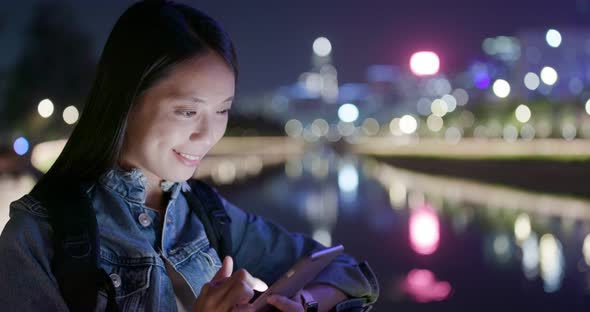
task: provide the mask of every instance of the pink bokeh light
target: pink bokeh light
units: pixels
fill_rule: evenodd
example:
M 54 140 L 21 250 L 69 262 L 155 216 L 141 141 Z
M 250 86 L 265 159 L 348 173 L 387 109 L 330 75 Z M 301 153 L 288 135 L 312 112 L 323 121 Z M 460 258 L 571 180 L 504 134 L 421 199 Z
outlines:
M 408 295 L 413 298 L 416 302 L 423 303 L 434 301 L 441 301 L 446 299 L 451 295 L 452 288 L 449 282 L 443 281 L 437 281 L 433 272 L 423 269 L 412 269 L 401 284 L 401 290 Z
M 427 255 L 434 253 L 438 249 L 440 238 L 440 232 L 438 216 L 432 207 L 425 203 L 424 205 L 411 211 L 409 222 L 409 233 L 411 246 L 414 251 L 420 254 Z

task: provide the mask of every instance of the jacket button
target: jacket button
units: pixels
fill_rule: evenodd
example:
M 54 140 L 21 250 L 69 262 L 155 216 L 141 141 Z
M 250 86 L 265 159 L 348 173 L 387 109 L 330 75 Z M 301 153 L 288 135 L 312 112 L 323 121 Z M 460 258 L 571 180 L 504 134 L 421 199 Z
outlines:
M 117 288 L 119 288 L 121 285 L 121 279 L 119 275 L 114 273 L 112 274 L 110 274 L 109 277 L 110 277 L 114 287 Z
M 144 227 L 147 227 L 151 225 L 152 221 L 149 215 L 145 213 L 141 213 L 138 218 L 139 223 Z

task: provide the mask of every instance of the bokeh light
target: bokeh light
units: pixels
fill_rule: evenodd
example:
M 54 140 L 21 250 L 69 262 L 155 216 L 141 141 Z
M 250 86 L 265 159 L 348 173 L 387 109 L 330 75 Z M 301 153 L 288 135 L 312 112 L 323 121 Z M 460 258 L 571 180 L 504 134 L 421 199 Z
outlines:
M 567 122 L 563 124 L 561 129 L 562 135 L 563 138 L 568 141 L 574 140 L 577 134 L 577 130 L 574 124 Z
M 456 99 L 457 103 L 457 105 L 462 106 L 466 105 L 467 104 L 469 100 L 469 96 L 468 92 L 465 89 L 459 88 L 452 92 L 453 97 Z
M 555 84 L 557 82 L 558 78 L 558 74 L 554 68 L 547 66 L 542 69 L 540 74 L 541 78 L 542 81 L 547 85 L 551 86 Z
M 327 134 L 329 130 L 329 125 L 327 121 L 323 119 L 320 118 L 313 121 L 311 125 L 311 130 L 314 134 L 315 135 L 319 137 L 327 135 Z
M 332 47 L 331 43 L 327 38 L 323 37 L 318 37 L 313 43 L 313 50 L 316 55 L 323 57 L 327 56 L 331 53 L 332 49 Z
M 410 69 L 415 75 L 422 76 L 434 75 L 437 74 L 440 68 L 440 61 L 438 56 L 436 53 L 429 51 L 421 51 L 413 54 L 410 59 Z
M 432 207 L 427 204 L 425 204 L 420 207 L 412 210 L 410 216 L 409 224 L 410 238 L 412 249 L 419 254 L 426 255 L 434 253 L 437 249 L 439 245 L 440 235 L 438 216 Z
M 562 37 L 559 31 L 558 31 L 554 29 L 549 29 L 546 34 L 546 41 L 548 45 L 554 48 L 556 48 L 560 46 L 562 41 Z
M 532 91 L 537 89 L 538 88 L 540 84 L 540 80 L 538 75 L 532 72 L 528 72 L 525 76 L 524 79 L 524 83 L 526 88 Z
M 301 136 L 303 131 L 303 127 L 302 123 L 298 120 L 294 119 L 290 119 L 285 125 L 285 132 L 288 136 L 293 137 L 299 137 Z
M 444 116 L 449 112 L 448 108 L 448 104 L 444 101 L 440 99 L 437 99 L 432 102 L 431 107 L 431 113 L 439 117 L 443 117 Z
M 506 98 L 510 93 L 511 89 L 510 85 L 507 81 L 502 79 L 497 79 L 493 84 L 492 88 L 495 95 L 500 98 Z
M 584 238 L 583 247 L 583 253 L 585 261 L 588 266 L 590 266 L 590 234 L 589 234 Z
M 399 126 L 401 131 L 406 134 L 410 134 L 414 133 L 417 129 L 418 125 L 416 118 L 410 115 L 405 115 L 400 119 Z
M 528 106 L 522 104 L 518 106 L 515 111 L 515 116 L 518 121 L 522 123 L 526 123 L 527 122 L 530 120 L 532 114 L 531 111 Z
M 521 128 L 520 130 L 520 134 L 522 138 L 526 141 L 530 141 L 533 139 L 534 139 L 536 131 L 534 127 L 530 124 L 529 123 L 525 123 Z
M 457 105 L 457 101 L 454 96 L 453 96 L 449 94 L 446 94 L 441 97 L 441 98 L 447 105 L 448 112 L 452 112 L 456 109 Z
M 528 239 L 531 233 L 531 224 L 529 216 L 525 213 L 521 213 L 517 218 L 515 222 L 514 228 L 515 238 L 516 236 L 518 242 L 521 243 Z
M 392 135 L 399 136 L 400 136 L 403 134 L 401 130 L 400 129 L 400 118 L 393 118 L 389 124 L 389 128 Z
M 50 168 L 58 157 L 61 152 L 65 146 L 67 140 L 64 139 L 60 140 L 43 142 L 33 147 L 31 154 L 31 162 L 33 166 L 41 172 L 46 173 Z
M 365 135 L 372 136 L 376 135 L 379 131 L 380 127 L 379 123 L 376 119 L 372 118 L 369 118 L 365 119 L 362 125 L 362 130 Z
M 27 139 L 23 137 L 19 137 L 14 141 L 13 148 L 16 154 L 21 155 L 21 156 L 26 154 L 28 152 L 29 148 L 29 143 Z
M 346 104 L 341 105 L 339 109 L 338 110 L 338 116 L 341 121 L 346 122 L 353 122 L 357 120 L 359 116 L 359 111 L 355 104 L 350 103 L 346 103 Z
M 54 104 L 48 99 L 43 99 L 38 105 L 38 112 L 41 117 L 46 118 L 50 117 L 53 114 L 54 110 Z
M 440 117 L 433 114 L 427 118 L 427 125 L 430 130 L 434 132 L 437 132 L 441 130 L 444 124 L 443 119 Z
M 359 181 L 358 172 L 355 166 L 351 164 L 346 164 L 341 167 L 338 174 L 338 183 L 339 189 L 343 192 L 356 192 L 358 185 Z
M 564 259 L 562 245 L 552 234 L 544 234 L 540 240 L 540 259 L 541 275 L 544 281 L 544 290 L 549 293 L 557 291 L 561 286 L 564 275 Z
M 237 171 L 236 164 L 229 160 L 222 160 L 218 165 L 212 173 L 212 180 L 217 184 L 229 184 L 233 183 L 236 178 Z
M 71 125 L 77 122 L 79 117 L 79 113 L 78 109 L 74 106 L 69 106 L 64 109 L 64 110 L 62 115 L 63 119 L 67 124 Z
M 450 144 L 458 144 L 462 138 L 462 134 L 461 130 L 456 127 L 449 127 L 445 132 L 445 141 Z
M 514 142 L 518 139 L 518 135 L 519 133 L 517 128 L 513 125 L 507 125 L 503 128 L 502 133 L 503 137 L 506 142 Z
M 442 301 L 448 298 L 451 294 L 452 288 L 449 282 L 443 281 L 437 281 L 436 277 L 433 272 L 423 269 L 413 269 L 408 274 L 401 285 L 401 289 L 411 297 L 418 303 L 425 303 L 435 301 Z

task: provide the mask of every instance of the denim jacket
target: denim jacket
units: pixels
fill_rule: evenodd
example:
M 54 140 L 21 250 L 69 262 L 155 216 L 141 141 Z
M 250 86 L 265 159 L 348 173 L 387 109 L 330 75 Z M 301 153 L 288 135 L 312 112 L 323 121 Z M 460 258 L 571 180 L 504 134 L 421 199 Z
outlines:
M 110 276 L 116 291 L 116 300 L 122 311 L 177 311 L 177 304 L 174 289 L 166 267 L 175 271 L 188 285 L 195 299 L 204 284 L 210 280 L 221 266 L 221 261 L 215 249 L 211 248 L 201 222 L 191 211 L 181 191 L 191 187 L 186 183 L 163 183 L 162 188 L 170 194 L 165 215 L 145 206 L 146 190 L 146 180 L 140 170 L 123 171 L 119 169 L 113 169 L 104 174 L 98 181 L 88 188 L 87 192 L 96 214 L 100 241 L 100 265 Z M 60 294 L 59 287 L 51 270 L 51 261 L 53 254 L 52 232 L 46 209 L 29 194 L 10 205 L 10 219 L 0 237 L 0 311 L 68 311 L 67 307 Z M 300 258 L 310 252 L 324 247 L 304 235 L 288 232 L 281 227 L 262 218 L 244 212 L 221 197 L 222 202 L 231 220 L 232 253 L 236 268 L 243 268 L 269 285 Z M 379 289 L 376 278 L 366 263 L 358 263 L 349 255 L 340 255 L 330 266 L 320 273 L 313 283 L 320 283 L 334 286 L 352 298 L 336 307 L 338 312 L 354 306 L 367 306 L 377 299 Z M 102 311 L 106 305 L 106 294 L 99 291 L 96 311 Z

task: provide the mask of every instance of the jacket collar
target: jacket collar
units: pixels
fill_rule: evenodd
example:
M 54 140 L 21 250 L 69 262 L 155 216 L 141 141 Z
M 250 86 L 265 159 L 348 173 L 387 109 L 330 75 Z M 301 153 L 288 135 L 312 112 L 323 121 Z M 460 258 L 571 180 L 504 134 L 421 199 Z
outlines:
M 134 168 L 128 171 L 118 167 L 109 170 L 102 175 L 99 180 L 100 183 L 111 189 L 126 199 L 138 203 L 145 204 L 148 183 L 147 179 L 140 168 Z M 190 191 L 190 187 L 186 181 L 180 182 L 173 182 L 164 180 L 160 182 L 160 188 L 165 192 L 171 192 L 171 199 L 175 199 L 181 191 Z

